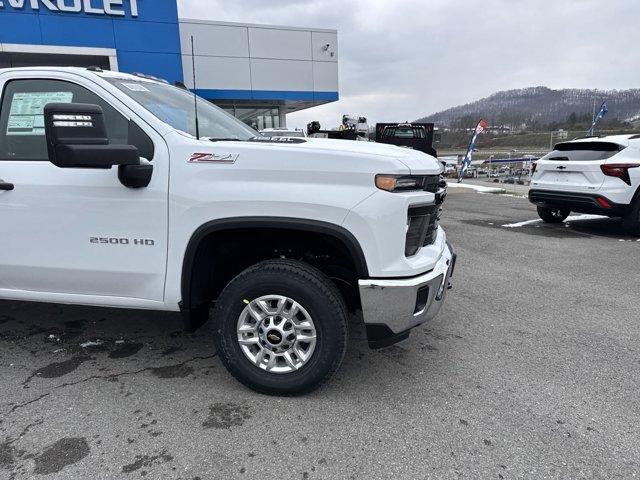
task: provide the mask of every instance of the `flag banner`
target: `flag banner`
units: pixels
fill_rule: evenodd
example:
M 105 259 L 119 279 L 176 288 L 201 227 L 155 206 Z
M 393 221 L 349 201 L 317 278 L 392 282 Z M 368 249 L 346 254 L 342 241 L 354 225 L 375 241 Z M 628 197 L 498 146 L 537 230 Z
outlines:
M 587 133 L 587 136 L 593 136 L 596 125 L 606 114 L 608 111 L 605 100 L 603 101 L 601 105 L 599 113 L 595 117 L 591 127 Z
M 458 183 L 461 182 L 465 172 L 471 164 L 473 152 L 475 150 L 475 146 L 478 135 L 484 131 L 488 126 L 487 122 L 485 120 L 481 119 L 476 126 L 471 140 L 467 151 L 462 163 L 460 170 L 458 179 Z

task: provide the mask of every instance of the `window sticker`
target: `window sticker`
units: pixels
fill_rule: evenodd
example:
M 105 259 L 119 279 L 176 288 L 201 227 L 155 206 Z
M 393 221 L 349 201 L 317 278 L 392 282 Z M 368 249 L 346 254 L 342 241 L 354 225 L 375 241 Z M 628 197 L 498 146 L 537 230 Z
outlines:
M 6 136 L 45 136 L 44 115 L 44 108 L 47 103 L 71 103 L 73 100 L 73 92 L 24 92 L 22 93 L 15 93 L 13 96 L 9 114 Z
M 142 92 L 149 92 L 149 91 L 145 86 L 138 83 L 121 83 L 122 85 L 131 91 Z

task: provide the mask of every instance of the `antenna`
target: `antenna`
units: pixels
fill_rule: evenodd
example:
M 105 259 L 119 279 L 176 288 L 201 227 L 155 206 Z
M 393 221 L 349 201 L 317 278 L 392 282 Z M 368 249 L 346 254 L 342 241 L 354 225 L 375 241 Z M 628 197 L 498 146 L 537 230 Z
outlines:
M 194 108 L 195 112 L 195 117 L 196 137 L 198 140 L 200 139 L 199 122 L 197 101 L 197 97 L 196 90 L 197 92 L 196 77 L 195 59 L 194 50 L 194 37 L 192 36 L 190 37 L 191 45 L 192 60 L 193 82 Z

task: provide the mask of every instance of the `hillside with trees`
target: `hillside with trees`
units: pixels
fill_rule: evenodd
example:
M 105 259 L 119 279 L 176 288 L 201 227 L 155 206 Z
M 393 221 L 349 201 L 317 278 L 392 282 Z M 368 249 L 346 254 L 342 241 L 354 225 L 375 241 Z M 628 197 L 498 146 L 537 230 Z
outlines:
M 606 100 L 609 112 L 599 127 L 603 129 L 623 129 L 632 127 L 630 123 L 640 119 L 640 89 L 619 90 L 603 91 L 605 90 L 571 89 L 554 90 L 546 87 L 532 87 L 498 92 L 490 96 L 468 104 L 451 108 L 422 118 L 415 121 L 434 122 L 439 126 L 460 129 L 473 128 L 480 117 L 486 119 L 491 126 L 504 127 L 512 131 L 546 131 L 561 128 L 569 130 L 582 130 L 588 128 L 591 122 L 594 100 L 598 109 L 602 101 Z

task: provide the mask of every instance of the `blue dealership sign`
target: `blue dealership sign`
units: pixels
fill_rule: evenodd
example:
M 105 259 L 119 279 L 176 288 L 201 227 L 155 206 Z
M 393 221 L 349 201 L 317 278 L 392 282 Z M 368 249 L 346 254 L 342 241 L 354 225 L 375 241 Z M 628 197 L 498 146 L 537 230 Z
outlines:
M 11 51 L 12 44 L 78 47 L 106 48 L 115 50 L 120 72 L 142 72 L 172 81 L 183 81 L 183 76 L 177 6 L 176 0 L 0 0 L 0 41 L 5 51 Z

